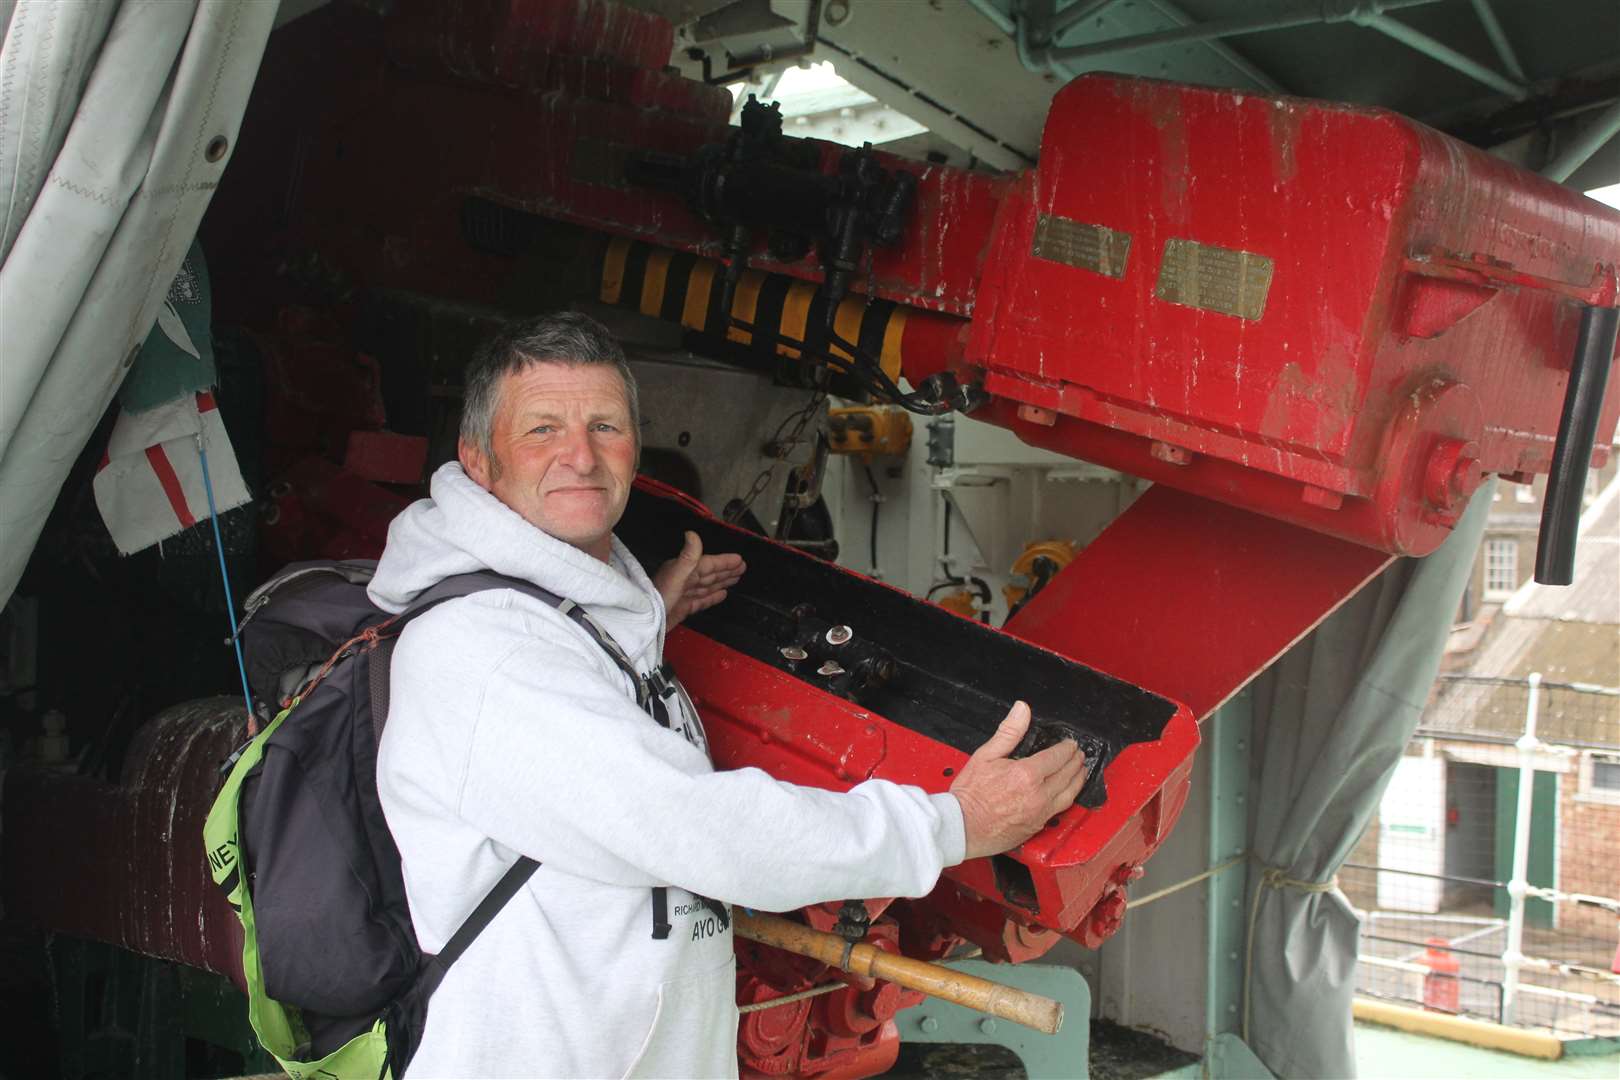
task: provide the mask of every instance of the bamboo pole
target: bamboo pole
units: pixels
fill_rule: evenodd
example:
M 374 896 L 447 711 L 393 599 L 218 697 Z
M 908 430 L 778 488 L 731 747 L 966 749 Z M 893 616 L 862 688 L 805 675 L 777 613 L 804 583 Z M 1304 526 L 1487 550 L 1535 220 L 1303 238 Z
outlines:
M 903 987 L 1023 1025 L 1046 1034 L 1056 1034 L 1063 1022 L 1061 1002 L 957 971 L 944 966 L 889 953 L 867 943 L 850 944 L 842 938 L 773 915 L 750 914 L 734 908 L 734 924 L 736 936 L 814 959 L 858 976 L 883 979 Z

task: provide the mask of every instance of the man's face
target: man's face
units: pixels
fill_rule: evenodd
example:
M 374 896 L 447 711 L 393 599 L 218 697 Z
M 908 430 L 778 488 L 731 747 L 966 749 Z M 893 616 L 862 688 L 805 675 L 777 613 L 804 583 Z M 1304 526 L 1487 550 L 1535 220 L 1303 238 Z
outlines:
M 624 511 L 636 465 L 636 443 L 624 381 L 612 365 L 539 363 L 501 380 L 492 433 L 492 459 L 463 440 L 458 453 L 468 476 L 535 527 L 606 562 L 611 552 L 611 533 Z

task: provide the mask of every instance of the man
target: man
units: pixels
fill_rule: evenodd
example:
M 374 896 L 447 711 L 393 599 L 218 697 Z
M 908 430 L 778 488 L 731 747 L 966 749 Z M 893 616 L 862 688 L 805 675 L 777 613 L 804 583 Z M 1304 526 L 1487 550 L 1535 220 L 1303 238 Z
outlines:
M 422 949 L 436 953 L 520 853 L 540 861 L 540 868 L 452 968 L 434 996 L 410 1076 L 736 1076 L 733 945 L 729 928 L 708 936 L 703 897 L 777 912 L 831 899 L 926 895 L 944 866 L 1015 847 L 1074 799 L 1085 774 L 1082 757 L 1070 742 L 1017 762 L 1006 758 L 1028 727 L 1029 711 L 1021 702 L 961 772 L 949 795 L 873 780 L 843 795 L 779 782 L 757 769 L 714 772 L 699 719 L 683 706 L 666 731 L 637 706 L 632 682 L 578 623 L 527 594 L 498 589 L 444 603 L 413 622 L 402 635 L 392 663 L 392 712 L 379 757 L 379 791 L 401 854 L 412 917 Z M 484 569 L 525 579 L 580 605 L 644 673 L 660 664 L 666 629 L 687 614 L 720 602 L 745 569 L 738 555 L 703 555 L 696 535 L 652 580 L 611 533 L 626 505 L 640 446 L 635 386 L 618 344 L 593 319 L 567 312 L 518 325 L 484 347 L 468 369 L 458 462 L 435 472 L 430 496 L 396 518 L 370 591 L 376 603 L 395 612 L 444 577 Z M 674 929 L 661 939 L 651 931 L 659 889 Z

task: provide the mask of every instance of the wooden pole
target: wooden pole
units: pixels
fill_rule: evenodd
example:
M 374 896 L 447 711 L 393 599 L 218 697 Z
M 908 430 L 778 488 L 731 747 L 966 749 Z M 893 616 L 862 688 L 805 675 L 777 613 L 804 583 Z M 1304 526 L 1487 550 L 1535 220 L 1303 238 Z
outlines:
M 1057 1034 L 1063 1019 L 1063 1006 L 1055 1000 L 930 963 L 889 953 L 867 943 L 850 944 L 837 935 L 822 932 L 774 915 L 752 914 L 733 908 L 736 936 L 812 958 L 862 977 L 877 978 L 1050 1034 Z

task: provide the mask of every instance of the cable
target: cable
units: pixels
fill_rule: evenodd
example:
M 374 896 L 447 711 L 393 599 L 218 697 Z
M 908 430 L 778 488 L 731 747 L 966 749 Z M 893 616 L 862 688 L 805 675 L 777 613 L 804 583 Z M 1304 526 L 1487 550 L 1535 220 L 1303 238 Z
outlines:
M 850 354 L 853 359 L 836 356 L 825 350 L 812 347 L 806 342 L 788 337 L 779 333 L 760 329 L 751 323 L 732 316 L 731 323 L 739 329 L 783 347 L 790 348 L 819 365 L 850 376 L 868 393 L 882 401 L 898 405 L 914 413 L 931 416 L 940 415 L 951 410 L 950 403 L 942 401 L 930 401 L 918 393 L 907 393 L 899 388 L 871 355 L 834 332 L 828 331 L 830 341 Z
M 968 581 L 973 585 L 983 605 L 979 615 L 979 621 L 987 625 L 990 621 L 990 607 L 993 595 L 988 583 L 980 577 L 969 577 Z
M 1032 579 L 1029 589 L 1009 611 L 1002 625 L 1004 625 L 1020 612 L 1027 603 L 1031 600 L 1055 578 L 1059 568 L 1055 562 L 1045 556 L 1037 556 L 1033 561 L 1030 575 Z
M 871 490 L 872 510 L 870 532 L 870 565 L 875 577 L 878 565 L 878 534 L 879 508 L 881 500 L 881 494 L 871 466 L 867 464 L 864 468 Z
M 834 330 L 828 327 L 828 335 L 831 342 L 849 353 L 856 363 L 865 368 L 868 375 L 877 381 L 893 399 L 893 403 L 898 404 L 910 411 L 925 415 L 940 415 L 951 410 L 951 406 L 946 402 L 928 402 L 920 393 L 905 394 L 882 369 L 880 362 L 855 344 L 845 339 Z
M 236 631 L 237 624 L 230 580 L 225 557 L 224 548 L 206 455 L 201 434 L 197 435 L 197 446 L 222 579 L 230 629 L 230 640 L 234 647 L 240 675 L 249 725 L 254 721 L 251 697 L 239 635 Z

